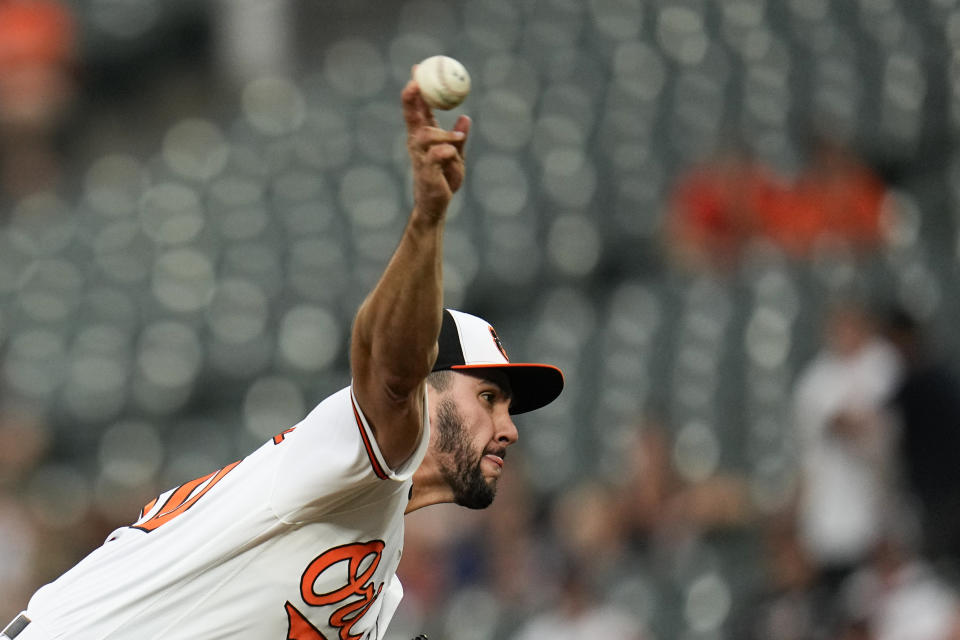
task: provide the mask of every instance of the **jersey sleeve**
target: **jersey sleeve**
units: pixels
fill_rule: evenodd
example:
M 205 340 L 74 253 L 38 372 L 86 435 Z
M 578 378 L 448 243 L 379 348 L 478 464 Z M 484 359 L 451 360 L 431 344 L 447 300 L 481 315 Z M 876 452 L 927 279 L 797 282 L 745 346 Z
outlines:
M 351 386 L 327 398 L 296 426 L 273 439 L 265 447 L 276 447 L 276 473 L 271 495 L 271 506 L 276 516 L 285 522 L 294 523 L 313 521 L 340 510 L 358 508 L 366 499 L 379 500 L 372 489 L 383 483 L 399 486 L 410 479 L 424 458 L 429 440 L 429 422 L 426 397 L 424 397 L 424 422 L 416 449 L 407 461 L 395 469 L 387 465 L 367 420 L 356 400 Z

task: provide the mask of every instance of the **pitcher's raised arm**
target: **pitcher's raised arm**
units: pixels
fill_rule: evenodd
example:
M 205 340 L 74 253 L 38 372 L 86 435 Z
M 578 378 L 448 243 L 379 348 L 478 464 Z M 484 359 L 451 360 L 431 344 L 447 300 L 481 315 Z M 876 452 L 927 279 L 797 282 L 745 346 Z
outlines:
M 470 119 L 462 115 L 450 131 L 439 127 L 416 82 L 411 79 L 402 92 L 402 102 L 407 131 L 407 146 L 412 166 L 414 206 L 399 244 L 378 283 L 360 307 L 354 322 L 351 345 L 351 368 L 356 398 L 372 429 L 385 460 L 392 468 L 402 464 L 414 451 L 423 423 L 423 399 L 426 378 L 434 364 L 442 317 L 442 256 L 444 223 L 447 209 L 453 195 L 463 183 L 465 170 L 464 149 L 470 127 Z

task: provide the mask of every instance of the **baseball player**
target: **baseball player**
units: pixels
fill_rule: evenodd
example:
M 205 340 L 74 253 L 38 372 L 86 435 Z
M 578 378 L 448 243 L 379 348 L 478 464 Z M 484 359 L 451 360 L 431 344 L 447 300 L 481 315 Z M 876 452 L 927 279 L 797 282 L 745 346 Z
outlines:
M 451 130 L 440 129 L 412 79 L 401 93 L 414 179 L 414 207 L 400 242 L 382 276 L 357 313 L 351 340 L 352 384 L 322 401 L 298 424 L 277 434 L 247 457 L 169 491 L 146 504 L 135 522 L 112 533 L 104 544 L 55 581 L 37 590 L 26 608 L 0 635 L 13 640 L 212 640 L 381 640 L 403 594 L 395 572 L 403 546 L 404 514 L 434 503 L 453 502 L 471 508 L 485 508 L 493 499 L 507 449 L 519 437 L 511 415 L 539 408 L 558 396 L 564 383 L 560 370 L 547 365 L 510 363 L 493 327 L 475 316 L 442 308 L 441 266 L 444 219 L 448 204 L 464 179 L 464 149 L 471 121 L 462 115 Z

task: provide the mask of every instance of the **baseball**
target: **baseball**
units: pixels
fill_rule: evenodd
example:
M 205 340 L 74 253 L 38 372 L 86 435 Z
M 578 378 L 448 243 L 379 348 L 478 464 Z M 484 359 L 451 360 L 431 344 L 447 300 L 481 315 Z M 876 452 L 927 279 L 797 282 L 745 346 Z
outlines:
M 437 55 L 428 58 L 419 63 L 413 76 L 419 86 L 421 94 L 427 103 L 434 108 L 444 110 L 449 110 L 461 104 L 469 93 L 471 85 L 469 73 L 460 62 L 447 56 Z

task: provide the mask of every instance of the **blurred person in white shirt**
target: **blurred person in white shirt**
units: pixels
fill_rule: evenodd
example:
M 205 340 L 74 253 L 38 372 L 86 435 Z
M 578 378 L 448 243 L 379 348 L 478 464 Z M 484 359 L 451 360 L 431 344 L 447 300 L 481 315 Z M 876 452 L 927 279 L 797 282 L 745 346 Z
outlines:
M 553 605 L 532 618 L 520 630 L 513 640 L 582 640 L 586 638 L 602 638 L 606 640 L 652 640 L 652 636 L 643 631 L 640 621 L 615 605 L 602 601 L 584 570 L 575 562 L 571 562 L 565 573 L 556 601 Z
M 871 640 L 955 640 L 960 602 L 957 592 L 943 579 L 916 553 L 916 543 L 909 534 L 910 518 L 905 513 L 875 546 L 870 557 L 870 561 L 854 573 L 843 585 L 842 600 L 848 626 L 861 628 Z
M 901 374 L 902 363 L 893 347 L 878 334 L 865 308 L 848 300 L 832 308 L 826 319 L 824 342 L 819 352 L 801 373 L 795 389 L 794 405 L 801 479 L 797 516 L 800 539 L 819 572 L 821 581 L 832 590 L 863 560 L 878 541 L 881 515 L 890 494 L 892 437 L 890 422 L 884 408 Z

